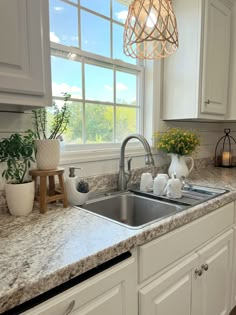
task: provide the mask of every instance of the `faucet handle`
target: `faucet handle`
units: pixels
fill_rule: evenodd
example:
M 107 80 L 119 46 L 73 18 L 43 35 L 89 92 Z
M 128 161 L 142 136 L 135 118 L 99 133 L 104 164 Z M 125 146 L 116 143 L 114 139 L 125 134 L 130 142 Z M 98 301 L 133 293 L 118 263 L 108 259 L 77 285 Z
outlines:
M 131 172 L 131 167 L 132 157 L 129 157 L 127 161 L 128 168 L 128 172 Z
M 127 172 L 125 172 L 126 179 L 126 183 L 128 183 L 131 177 L 131 165 L 132 157 L 129 157 L 127 161 L 127 167 L 128 165 L 127 170 Z

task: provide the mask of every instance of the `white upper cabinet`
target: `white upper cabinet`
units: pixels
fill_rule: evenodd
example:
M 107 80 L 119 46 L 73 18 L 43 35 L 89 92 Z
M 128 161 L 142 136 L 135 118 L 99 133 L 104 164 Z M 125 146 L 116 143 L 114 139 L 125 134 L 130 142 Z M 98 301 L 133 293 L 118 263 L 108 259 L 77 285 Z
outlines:
M 231 39 L 230 60 L 230 67 L 229 86 L 229 103 L 227 115 L 227 119 L 230 120 L 236 120 L 236 69 L 236 2 L 235 4 L 232 11 L 232 24 Z
M 203 46 L 204 56 L 203 60 L 202 93 L 201 112 L 204 113 L 225 115 L 226 111 L 227 103 L 228 86 L 229 64 L 230 31 L 231 10 L 219 0 L 209 0 L 206 2 L 205 23 L 206 29 L 204 35 L 204 42 Z
M 229 66 L 231 19 L 232 2 L 227 0 L 174 0 L 173 3 L 177 18 L 179 33 L 179 48 L 176 53 L 168 58 L 164 60 L 163 83 L 163 103 L 162 116 L 163 120 L 180 119 L 224 119 L 227 111 L 227 105 Z
M 49 9 L 47 0 L 0 0 L 0 40 L 1 44 L 0 51 L 0 109 L 12 110 L 21 108 L 28 109 L 31 107 L 46 106 L 50 105 L 51 101 L 51 87 L 49 29 Z

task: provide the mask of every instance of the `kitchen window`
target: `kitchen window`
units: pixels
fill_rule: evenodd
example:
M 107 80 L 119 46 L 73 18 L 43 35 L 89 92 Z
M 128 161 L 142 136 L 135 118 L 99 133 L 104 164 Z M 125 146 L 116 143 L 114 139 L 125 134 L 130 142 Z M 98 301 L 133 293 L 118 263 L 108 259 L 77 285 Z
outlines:
M 50 29 L 51 51 L 52 83 L 53 98 L 58 105 L 63 103 L 63 92 L 71 94 L 70 104 L 71 114 L 70 124 L 64 136 L 66 146 L 73 148 L 79 145 L 94 145 L 101 144 L 110 146 L 111 144 L 120 143 L 125 136 L 132 133 L 142 133 L 142 111 L 143 85 L 144 67 L 136 60 L 123 54 L 123 30 L 128 8 L 124 5 L 115 0 L 50 0 Z

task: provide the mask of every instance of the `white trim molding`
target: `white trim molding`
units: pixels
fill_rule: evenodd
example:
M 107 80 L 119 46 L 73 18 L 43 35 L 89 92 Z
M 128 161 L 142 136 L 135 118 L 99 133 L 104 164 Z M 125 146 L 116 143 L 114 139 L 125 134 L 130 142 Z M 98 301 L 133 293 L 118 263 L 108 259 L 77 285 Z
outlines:
M 120 146 L 116 148 L 109 148 L 97 149 L 93 148 L 84 150 L 68 151 L 63 151 L 61 155 L 60 164 L 65 165 L 73 163 L 75 164 L 77 163 L 96 162 L 101 161 L 116 160 L 120 158 Z M 125 156 L 128 157 L 136 157 L 145 156 L 145 152 L 143 147 L 138 145 L 129 148 L 128 146 L 126 149 Z

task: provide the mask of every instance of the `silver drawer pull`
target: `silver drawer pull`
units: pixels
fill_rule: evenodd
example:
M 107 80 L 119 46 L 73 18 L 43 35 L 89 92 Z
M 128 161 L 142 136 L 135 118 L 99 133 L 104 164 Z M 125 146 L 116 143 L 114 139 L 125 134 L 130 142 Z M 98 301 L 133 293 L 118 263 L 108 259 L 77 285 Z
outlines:
M 202 269 L 196 269 L 195 271 L 195 275 L 198 276 L 202 276 L 203 272 Z
M 204 264 L 201 266 L 204 271 L 208 271 L 209 267 L 208 264 Z
M 68 308 L 64 314 L 62 315 L 69 315 L 72 311 L 75 305 L 75 300 L 71 301 L 71 302 L 68 307 Z

